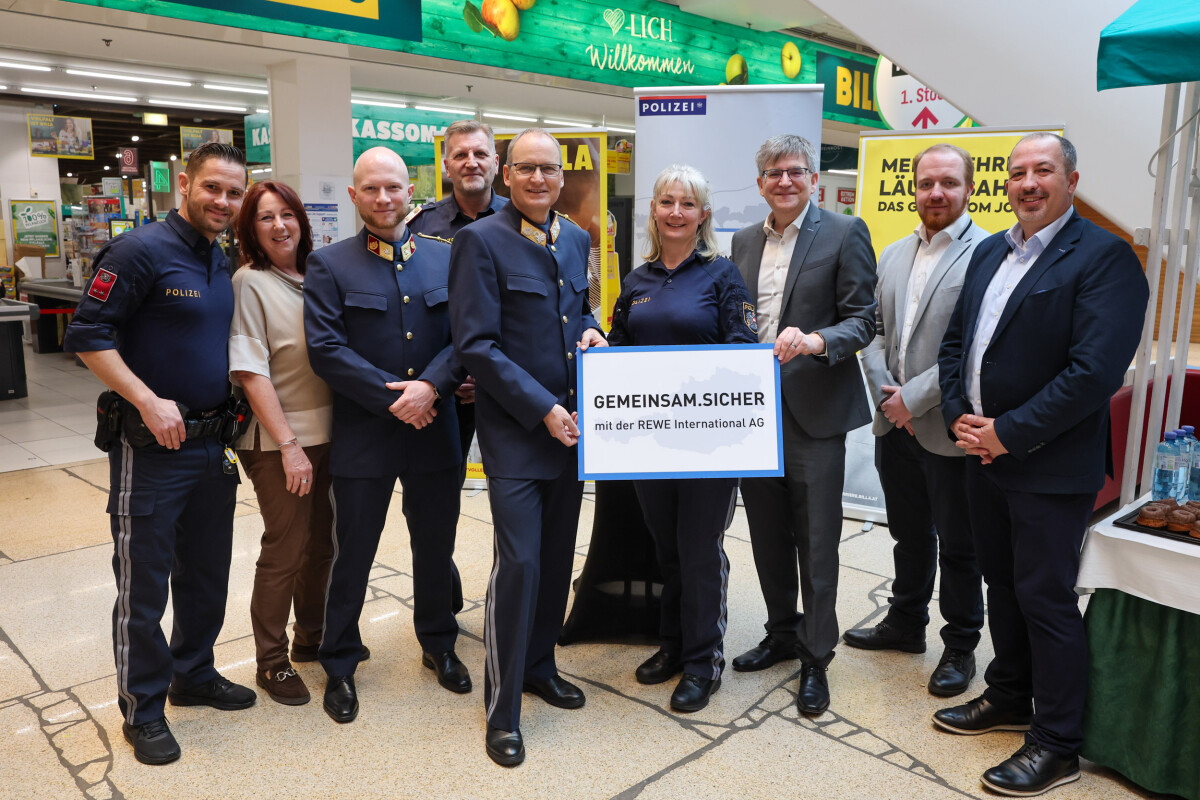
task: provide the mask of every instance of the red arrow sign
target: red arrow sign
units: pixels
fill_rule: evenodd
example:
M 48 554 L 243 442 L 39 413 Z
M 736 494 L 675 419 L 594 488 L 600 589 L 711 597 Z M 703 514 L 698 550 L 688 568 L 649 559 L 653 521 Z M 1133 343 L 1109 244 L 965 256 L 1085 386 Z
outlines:
M 927 129 L 932 123 L 935 127 L 939 119 L 932 113 L 928 107 L 924 107 L 912 122 L 912 126 Z

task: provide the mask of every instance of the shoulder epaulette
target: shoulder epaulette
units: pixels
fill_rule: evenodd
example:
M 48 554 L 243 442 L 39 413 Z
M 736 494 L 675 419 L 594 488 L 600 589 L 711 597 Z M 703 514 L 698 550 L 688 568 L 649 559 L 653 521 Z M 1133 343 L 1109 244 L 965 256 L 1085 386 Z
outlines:
M 448 245 L 452 245 L 453 241 L 452 239 L 448 239 L 434 235 L 419 232 L 414 235 L 419 237 L 438 241 L 442 242 Z
M 406 224 L 417 217 L 424 209 L 424 205 L 419 205 L 410 210 L 410 211 L 404 219 L 402 223 Z
M 559 218 L 561 218 L 569 222 L 578 227 L 582 228 L 583 227 L 576 222 L 567 215 L 563 213 L 555 211 Z

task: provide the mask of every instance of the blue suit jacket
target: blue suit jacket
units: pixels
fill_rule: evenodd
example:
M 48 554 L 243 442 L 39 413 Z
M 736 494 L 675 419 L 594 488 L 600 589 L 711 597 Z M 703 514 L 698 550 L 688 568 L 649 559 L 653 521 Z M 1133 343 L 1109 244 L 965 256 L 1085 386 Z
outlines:
M 311 253 L 306 263 L 304 320 L 308 353 L 313 371 L 330 385 L 334 393 L 331 471 L 335 476 L 360 478 L 393 476 L 407 470 L 423 472 L 449 468 L 461 460 L 453 394 L 464 375 L 453 360 L 448 309 L 449 246 L 435 240 L 416 237 L 416 249 L 408 259 L 402 261 L 398 246 L 395 261 L 368 252 L 365 227 L 357 236 Z M 428 380 L 436 387 L 441 397 L 434 422 L 420 430 L 395 418 L 387 409 L 401 394 L 385 387 L 387 381 Z
M 1148 299 L 1148 284 L 1134 251 L 1124 241 L 1075 214 L 1071 217 L 1018 284 L 1005 307 L 981 365 L 980 382 L 983 415 L 996 418 L 995 431 L 1008 452 L 985 468 L 1000 487 L 1014 490 L 1047 493 L 1086 493 L 1100 490 L 1110 458 L 1109 400 L 1119 387 L 1137 349 Z M 976 248 L 942 343 L 938 358 L 944 423 L 949 427 L 960 415 L 973 412 L 967 395 L 969 355 L 986 289 L 1010 250 L 1002 232 L 989 237 Z
M 587 270 L 590 239 L 586 232 L 563 218 L 557 240 L 542 247 L 520 234 L 522 214 L 510 203 L 493 214 L 458 231 L 451 250 L 450 283 L 450 310 L 456 356 L 476 381 L 476 422 L 484 469 L 493 478 L 554 479 L 577 458 L 575 447 L 566 448 L 544 428 L 543 418 L 555 404 L 575 411 L 575 348 L 586 327 L 599 327 L 589 311 Z

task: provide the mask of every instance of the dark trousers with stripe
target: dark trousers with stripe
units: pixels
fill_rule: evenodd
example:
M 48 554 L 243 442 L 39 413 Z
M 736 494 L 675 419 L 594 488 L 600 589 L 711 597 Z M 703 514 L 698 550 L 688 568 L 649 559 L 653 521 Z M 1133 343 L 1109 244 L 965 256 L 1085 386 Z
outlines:
M 988 626 L 996 654 L 985 672 L 985 699 L 999 707 L 1028 713 L 1032 701 L 1035 713 L 1027 739 L 1062 755 L 1076 754 L 1082 745 L 1084 708 L 1087 685 L 1087 645 L 1078 596 L 1074 590 L 1084 534 L 1097 493 L 1051 494 L 1007 490 L 995 484 L 978 458 L 968 457 L 966 487 L 977 554 L 987 588 Z
M 163 716 L 167 689 L 172 682 L 186 688 L 217 678 L 212 649 L 222 627 L 225 612 L 232 545 L 233 514 L 239 477 L 222 471 L 223 447 L 212 438 L 185 442 L 178 451 L 130 448 L 123 440 L 110 451 L 110 495 L 108 508 L 115 548 L 112 562 L 118 592 L 113 614 L 113 634 L 119 705 L 126 722 L 137 726 Z M 169 648 L 161 626 L 170 587 L 174 622 Z
M 646 524 L 654 539 L 657 559 L 664 576 L 660 607 L 660 636 L 662 649 L 679 657 L 686 673 L 709 679 L 719 678 L 724 668 L 723 639 L 727 623 L 726 599 L 730 565 L 723 548 L 724 533 L 729 521 L 738 482 L 735 477 L 678 480 L 637 480 L 634 485 Z
M 460 466 L 429 472 L 408 471 L 395 477 L 375 478 L 333 477 L 335 547 L 325 614 L 325 634 L 318 654 L 322 665 L 329 676 L 353 675 L 363 648 L 359 622 L 371 569 L 375 558 L 397 477 L 403 489 L 402 511 L 408 526 L 413 560 L 414 630 L 424 652 L 438 653 L 454 649 L 459 627 L 454 614 L 462 608 L 461 580 L 452 558 L 460 506 Z
M 509 732 L 519 728 L 522 689 L 525 678 L 547 679 L 557 674 L 553 650 L 564 623 L 583 490 L 573 460 L 555 480 L 488 478 L 488 490 L 494 525 L 494 563 L 488 586 L 484 630 L 485 660 L 485 705 L 488 724 Z

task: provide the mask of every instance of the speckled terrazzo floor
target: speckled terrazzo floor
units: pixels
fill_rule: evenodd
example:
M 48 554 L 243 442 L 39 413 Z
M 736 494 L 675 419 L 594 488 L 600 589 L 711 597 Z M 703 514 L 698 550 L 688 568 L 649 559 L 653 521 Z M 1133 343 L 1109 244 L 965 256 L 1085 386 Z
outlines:
M 104 461 L 0 474 L 0 760 L 0 798 L 408 798 L 918 798 L 985 797 L 978 775 L 1020 746 L 1019 733 L 957 738 L 934 731 L 928 716 L 943 704 L 923 687 L 941 652 L 936 611 L 925 656 L 864 652 L 842 647 L 830 671 L 832 708 L 816 720 L 799 716 L 794 707 L 798 662 L 785 662 L 760 673 L 726 673 L 723 687 L 704 711 L 687 716 L 664 709 L 673 683 L 650 688 L 635 683 L 633 669 L 654 650 L 649 646 L 581 644 L 559 649 L 559 669 L 586 689 L 588 702 L 580 711 L 558 711 L 527 694 L 522 722 L 529 759 L 517 769 L 495 767 L 484 754 L 482 692 L 482 599 L 491 562 L 491 525 L 486 493 L 465 491 L 457 554 L 467 600 L 458 651 L 476 679 L 476 691 L 463 697 L 443 691 L 421 665 L 411 623 L 411 560 L 398 496 L 393 503 L 363 615 L 364 636 L 374 656 L 359 668 L 357 680 L 362 710 L 356 723 L 339 727 L 320 708 L 324 677 L 318 664 L 297 665 L 316 698 L 306 706 L 284 707 L 261 695 L 257 706 L 240 712 L 168 707 L 168 717 L 184 751 L 181 761 L 160 768 L 137 764 L 120 731 L 109 631 L 114 588 L 105 504 L 108 477 Z M 216 652 L 218 666 L 230 679 L 253 686 L 254 664 L 248 605 L 261 521 L 247 481 L 240 495 L 226 623 Z M 843 629 L 874 621 L 888 596 L 892 563 L 887 528 L 844 522 L 838 617 Z M 759 642 L 763 612 L 743 513 L 740 509 L 726 540 L 731 565 L 727 658 Z M 1110 771 L 1085 763 L 1084 779 L 1049 796 L 1090 799 L 1152 797 Z M 591 530 L 592 501 L 585 500 L 575 568 L 583 565 Z M 992 655 L 986 635 L 977 655 L 984 664 Z

